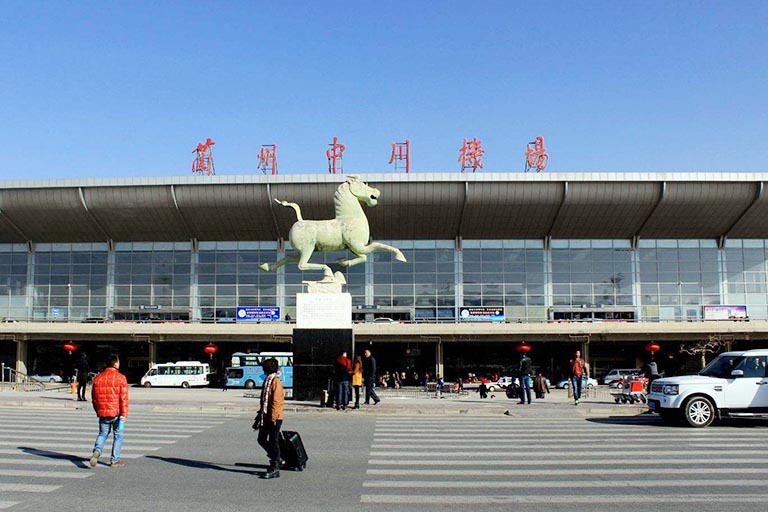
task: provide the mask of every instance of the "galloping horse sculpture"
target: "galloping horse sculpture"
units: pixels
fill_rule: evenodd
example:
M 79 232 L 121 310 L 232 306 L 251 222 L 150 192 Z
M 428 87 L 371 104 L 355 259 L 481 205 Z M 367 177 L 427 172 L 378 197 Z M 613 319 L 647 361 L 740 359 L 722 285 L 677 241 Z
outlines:
M 342 273 L 337 271 L 335 278 L 330 267 L 324 264 L 308 263 L 314 251 L 334 251 L 348 248 L 356 257 L 351 259 L 341 258 L 336 261 L 341 265 L 347 267 L 366 262 L 368 254 L 377 251 L 387 251 L 395 255 L 397 261 L 405 262 L 406 258 L 399 249 L 383 243 L 373 242 L 369 244 L 370 232 L 368 221 L 360 202 L 372 207 L 377 204 L 380 191 L 359 180 L 358 176 L 347 176 L 347 181 L 341 184 L 334 194 L 335 218 L 328 220 L 304 220 L 299 205 L 274 198 L 277 203 L 294 209 L 298 219 L 290 229 L 289 239 L 294 249 L 298 254 L 288 255 L 275 263 L 265 263 L 259 266 L 262 270 L 272 271 L 290 262 L 296 262 L 299 269 L 303 271 L 314 270 L 324 270 L 324 281 L 346 282 Z

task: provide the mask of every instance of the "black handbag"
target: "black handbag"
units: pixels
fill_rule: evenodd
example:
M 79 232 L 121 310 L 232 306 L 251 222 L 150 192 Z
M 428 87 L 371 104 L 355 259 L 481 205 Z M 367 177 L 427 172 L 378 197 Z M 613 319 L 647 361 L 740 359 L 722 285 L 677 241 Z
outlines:
M 254 430 L 258 430 L 264 426 L 264 416 L 262 411 L 259 411 L 254 419 L 254 423 L 253 423 L 252 427 Z

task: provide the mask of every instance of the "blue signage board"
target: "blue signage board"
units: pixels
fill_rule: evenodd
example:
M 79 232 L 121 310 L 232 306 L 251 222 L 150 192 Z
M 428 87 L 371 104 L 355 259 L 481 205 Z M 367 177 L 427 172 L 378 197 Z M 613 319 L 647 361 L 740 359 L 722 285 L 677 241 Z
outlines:
M 236 312 L 236 322 L 261 322 L 280 321 L 280 307 L 241 306 L 238 306 Z
M 505 322 L 504 307 L 461 307 L 459 317 L 461 321 L 476 322 Z

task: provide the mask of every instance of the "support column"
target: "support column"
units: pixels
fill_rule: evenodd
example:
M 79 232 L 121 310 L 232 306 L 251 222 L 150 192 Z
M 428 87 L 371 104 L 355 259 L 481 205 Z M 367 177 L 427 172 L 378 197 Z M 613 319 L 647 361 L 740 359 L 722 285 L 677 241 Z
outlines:
M 28 351 L 28 342 L 25 340 L 17 339 L 16 342 L 17 345 L 16 350 L 16 367 L 15 369 L 17 373 L 16 377 L 18 383 L 19 373 L 26 375 L 28 375 L 27 361 Z
M 148 340 L 148 354 L 149 362 L 148 367 L 150 368 L 157 363 L 157 345 L 153 340 Z
M 442 339 L 438 339 L 436 343 L 435 356 L 435 364 L 436 376 L 440 375 L 439 376 L 445 379 L 444 368 L 444 359 Z

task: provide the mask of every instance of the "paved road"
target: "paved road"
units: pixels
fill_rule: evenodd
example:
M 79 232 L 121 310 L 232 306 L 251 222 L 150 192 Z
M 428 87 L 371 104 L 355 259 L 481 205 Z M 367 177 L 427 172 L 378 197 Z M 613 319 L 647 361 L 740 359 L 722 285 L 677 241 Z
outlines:
M 201 413 L 136 411 L 126 425 L 125 468 L 112 469 L 102 464 L 93 470 L 86 464 L 96 433 L 96 422 L 91 410 L 0 407 L 0 509 L 14 511 L 68 510 L 197 511 L 248 511 L 265 509 L 329 511 L 452 510 L 579 511 L 764 511 L 768 498 L 768 454 L 764 449 L 768 436 L 766 423 L 737 423 L 700 430 L 665 427 L 653 415 L 619 416 L 567 413 L 576 409 L 533 407 L 512 409 L 510 414 L 361 414 L 357 411 L 289 414 L 285 425 L 302 433 L 311 459 L 305 473 L 284 472 L 279 480 L 267 481 L 257 478 L 266 468 L 266 457 L 256 445 L 249 412 Z

